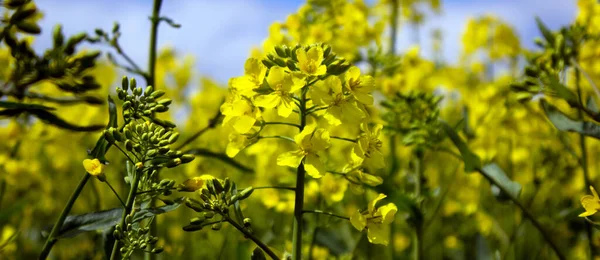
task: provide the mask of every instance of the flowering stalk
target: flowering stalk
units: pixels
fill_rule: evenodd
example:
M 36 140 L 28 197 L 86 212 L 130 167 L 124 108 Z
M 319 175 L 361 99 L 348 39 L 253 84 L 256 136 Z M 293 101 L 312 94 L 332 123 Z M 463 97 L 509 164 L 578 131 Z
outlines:
M 127 198 L 125 210 L 124 210 L 120 224 L 123 226 L 125 225 L 125 220 L 126 216 L 130 213 L 134 203 L 139 182 L 141 173 L 141 170 L 138 169 L 134 175 L 134 179 L 132 183 L 132 185 Z M 120 245 L 119 247 L 119 241 L 120 240 L 116 239 L 113 245 L 113 249 L 110 258 L 111 260 L 116 259 Z
M 64 208 L 61 213 L 58 220 L 54 225 L 48 237 L 40 254 L 39 259 L 46 259 L 48 256 L 53 246 L 58 240 L 57 236 L 60 230 L 61 230 L 66 218 L 71 210 L 72 207 L 82 191 L 91 175 L 86 172 L 78 184 L 76 188 L 73 192 Z
M 303 224 L 302 219 L 304 200 L 304 181 L 306 172 L 305 171 L 304 165 L 303 163 L 298 166 L 297 171 L 296 181 L 295 198 L 294 211 L 293 234 L 293 241 L 292 258 L 295 260 L 302 259 L 302 236 Z M 309 87 L 304 87 L 302 91 L 299 104 L 300 126 L 300 131 L 301 133 L 306 125 L 306 93 Z

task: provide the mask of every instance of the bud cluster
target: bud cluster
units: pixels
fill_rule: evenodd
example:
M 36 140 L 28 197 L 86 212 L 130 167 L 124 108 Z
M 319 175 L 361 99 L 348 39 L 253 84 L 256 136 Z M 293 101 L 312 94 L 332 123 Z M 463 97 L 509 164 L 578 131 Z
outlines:
M 200 200 L 196 200 L 188 197 L 185 205 L 197 212 L 202 213 L 201 215 L 190 220 L 190 225 L 183 227 L 183 231 L 196 231 L 201 230 L 204 226 L 211 225 L 213 230 L 220 230 L 222 220 L 217 222 L 212 222 L 210 221 L 214 216 L 219 215 L 222 217 L 229 217 L 229 208 L 237 202 L 248 198 L 253 192 L 253 187 L 249 187 L 239 192 L 235 189 L 234 183 L 227 178 L 223 181 L 216 179 L 211 179 L 206 182 L 206 187 L 199 190 L 200 196 Z M 250 226 L 250 219 L 244 219 L 244 224 L 248 229 Z
M 300 71 L 298 64 L 299 61 L 296 52 L 298 49 L 303 48 L 306 52 L 312 47 L 317 45 L 323 47 L 323 60 L 322 64 L 327 66 L 327 73 L 331 75 L 339 75 L 347 71 L 352 66 L 343 58 L 341 58 L 331 51 L 331 46 L 324 43 L 320 44 L 310 45 L 303 46 L 301 44 L 291 48 L 285 45 L 279 45 L 274 48 L 275 52 L 267 55 L 266 59 L 262 59 L 262 63 L 268 68 L 276 66 L 287 68 L 291 71 Z
M 140 227 L 141 224 L 136 222 L 134 218 L 135 214 L 135 210 L 131 210 L 133 211 L 125 217 L 125 229 L 120 225 L 116 225 L 113 234 L 115 238 L 120 241 L 122 246 L 119 250 L 124 259 L 129 259 L 131 255 L 134 251 L 139 249 L 156 254 L 161 253 L 164 249 L 157 245 L 158 238 L 150 235 L 148 226 L 144 227 Z
M 161 90 L 155 90 L 153 86 L 149 86 L 144 90 L 140 87 L 138 87 L 135 79 L 128 80 L 125 76 L 122 81 L 122 88 L 117 88 L 117 95 L 120 100 L 124 101 L 123 106 L 123 117 L 126 124 L 136 119 L 141 119 L 146 118 L 156 124 L 168 129 L 174 128 L 176 126 L 173 122 L 166 120 L 162 120 L 155 117 L 155 113 L 161 113 L 169 110 L 169 106 L 173 101 L 170 99 L 159 99 L 166 93 Z

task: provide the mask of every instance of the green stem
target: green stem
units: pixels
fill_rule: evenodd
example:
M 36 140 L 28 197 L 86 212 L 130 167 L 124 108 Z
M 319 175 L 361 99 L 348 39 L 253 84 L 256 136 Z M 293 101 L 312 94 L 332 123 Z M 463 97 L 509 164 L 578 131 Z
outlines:
M 591 181 L 589 176 L 588 161 L 587 149 L 585 136 L 583 134 L 579 134 L 579 142 L 581 153 L 581 165 L 583 172 L 583 176 L 585 185 L 584 190 L 587 190 L 590 185 L 591 185 Z M 593 230 L 592 225 L 586 222 L 586 230 L 588 241 L 590 253 L 590 258 L 594 258 L 596 254 L 596 250 L 593 241 Z M 582 99 L 582 93 L 580 84 L 581 76 L 581 71 L 578 66 L 575 72 L 575 82 L 578 96 L 579 100 L 579 103 L 583 104 Z M 584 117 L 582 110 L 578 110 L 578 115 L 580 119 L 583 119 Z
M 67 203 L 61 213 L 58 220 L 54 225 L 48 237 L 40 254 L 39 259 L 46 259 L 48 256 L 53 246 L 58 240 L 57 236 L 62 228 L 63 224 L 71 209 L 73 205 L 79 196 L 90 177 L 90 175 L 86 172 L 73 192 Z
M 220 160 L 220 161 L 230 165 L 243 172 L 248 173 L 254 173 L 254 169 L 248 167 L 236 161 L 225 154 L 213 152 L 207 149 L 203 148 L 195 148 L 197 149 L 192 149 L 185 152 L 185 154 L 192 154 L 200 156 L 208 157 L 213 158 Z
M 286 136 L 275 135 L 273 136 L 260 136 L 257 138 L 262 139 L 270 139 L 268 138 L 275 139 L 280 139 L 292 142 L 295 142 L 294 139 Z
M 162 0 L 154 0 L 153 5 L 153 10 L 151 18 L 150 16 L 151 21 L 150 44 L 149 49 L 148 72 L 148 77 L 147 81 L 149 85 L 154 87 L 154 89 L 158 89 L 155 83 L 155 74 L 157 50 L 158 27 L 160 20 L 160 9 L 162 4 Z
M 389 49 L 390 54 L 394 55 L 395 53 L 395 48 L 397 40 L 397 32 L 398 22 L 399 16 L 398 18 L 399 8 L 399 1 L 401 0 L 392 0 L 391 2 L 392 8 L 391 6 L 392 12 L 392 13 L 390 17 L 391 21 L 390 20 L 391 25 L 390 30 L 390 51 Z
M 302 241 L 303 223 L 302 218 L 304 202 L 304 189 L 305 173 L 304 163 L 302 162 L 297 169 L 294 210 L 293 235 L 293 239 L 292 260 L 302 260 Z M 306 125 L 306 95 L 308 86 L 302 89 L 300 100 L 300 114 L 300 133 Z
M 1 204 L 6 190 L 6 180 L 2 179 L 1 181 L 0 179 L 0 206 Z M 1 205 L 0 207 L 1 210 Z
M 122 218 L 120 223 L 121 227 L 125 228 L 125 220 L 126 216 L 130 213 L 135 201 L 136 193 L 138 188 L 141 172 L 141 171 L 136 170 L 132 184 L 131 188 L 128 195 L 126 204 L 125 209 L 123 213 Z M 110 259 L 112 260 L 116 259 L 117 255 L 120 254 L 119 249 L 120 245 L 119 240 L 116 240 L 113 245 L 113 247 Z
M 273 259 L 275 260 L 279 260 L 279 257 L 265 244 L 259 239 L 251 233 L 249 232 L 243 227 L 233 220 L 227 216 L 224 216 L 225 220 L 241 232 L 247 237 L 250 239 L 265 252 Z
M 481 168 L 476 170 L 483 175 L 489 182 L 495 185 L 505 194 L 509 197 L 512 202 L 520 208 L 526 218 L 530 220 L 534 226 L 542 235 L 544 239 L 550 246 L 553 250 L 559 259 L 565 260 L 566 258 L 557 245 L 552 239 L 552 236 L 527 208 L 519 201 L 517 197 L 513 196 L 513 194 L 504 188 L 504 186 L 498 183 L 492 178 L 488 178 L 487 174 L 485 174 Z
M 284 125 L 293 126 L 299 128 L 302 126 L 293 123 L 281 122 L 265 122 L 262 124 L 267 125 Z
M 341 219 L 348 220 L 349 222 L 350 218 L 349 217 L 338 215 L 334 213 L 322 211 L 320 210 L 303 210 L 303 213 L 310 213 L 317 214 L 326 215 L 339 218 Z
M 420 199 L 422 187 L 421 178 L 422 180 L 422 171 L 423 151 L 418 149 L 415 153 L 417 158 L 416 157 L 414 168 L 415 166 L 415 195 L 417 199 Z M 424 259 L 423 254 L 423 222 L 419 221 L 415 226 L 415 236 L 414 259 L 419 260 Z M 417 207 L 421 208 L 420 202 Z
M 294 191 L 297 189 L 294 187 L 276 186 L 261 186 L 257 187 L 253 187 L 254 190 L 267 189 L 276 189 L 287 190 Z M 244 189 L 240 189 L 237 191 L 241 191 Z
M 216 127 L 220 117 L 222 115 L 219 109 L 216 114 L 209 120 L 209 124 L 205 127 L 201 129 L 182 143 L 175 148 L 175 150 L 180 150 L 187 145 L 191 143 L 202 135 L 208 130 Z
M 358 140 L 349 138 L 334 136 L 330 136 L 330 138 L 335 139 L 342 140 L 354 143 L 358 142 L 356 141 Z
M 113 187 L 108 181 L 109 180 L 105 180 L 105 182 L 109 187 L 114 194 L 120 202 L 123 207 L 126 208 L 126 205 L 116 191 Z

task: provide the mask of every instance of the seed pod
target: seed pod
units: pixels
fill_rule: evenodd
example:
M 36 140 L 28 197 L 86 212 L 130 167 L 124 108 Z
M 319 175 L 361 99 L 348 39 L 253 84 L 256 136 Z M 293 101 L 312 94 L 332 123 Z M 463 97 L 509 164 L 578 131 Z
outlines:
M 199 224 L 195 224 L 197 225 L 192 225 L 184 226 L 183 229 L 184 231 L 189 232 L 198 231 L 202 229 L 203 225 Z M 155 250 L 157 249 L 153 249 L 153 251 Z
M 187 163 L 193 161 L 195 158 L 195 156 L 191 154 L 185 154 L 180 157 L 182 162 L 183 163 Z
M 151 95 L 154 91 L 154 87 L 152 86 L 147 86 L 147 87 L 144 92 L 144 95 L 147 96 Z
M 168 142 L 170 144 L 172 144 L 176 142 L 180 135 L 180 134 L 176 132 L 176 133 L 173 134 L 169 137 Z
M 111 134 L 109 130 L 105 130 L 104 132 L 104 136 L 107 141 L 112 144 L 113 142 L 114 144 L 115 140 L 112 134 Z

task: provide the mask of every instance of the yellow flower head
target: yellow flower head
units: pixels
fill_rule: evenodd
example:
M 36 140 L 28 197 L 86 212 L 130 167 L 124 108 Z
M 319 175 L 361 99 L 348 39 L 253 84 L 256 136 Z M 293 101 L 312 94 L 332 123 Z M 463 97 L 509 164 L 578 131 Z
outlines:
M 253 127 L 257 120 L 261 115 L 260 110 L 253 105 L 248 99 L 244 97 L 238 96 L 227 102 L 223 104 L 220 108 L 221 112 L 224 116 L 222 124 L 224 126 L 228 125 L 232 126 L 234 130 L 241 134 L 247 133 Z
M 323 117 L 332 125 L 336 126 L 346 122 L 358 124 L 366 115 L 357 105 L 356 101 L 353 100 L 351 96 L 344 95 L 341 79 L 337 77 L 329 77 L 312 88 L 310 89 L 311 97 L 316 104 L 321 105 L 325 105 L 328 107 Z
M 359 68 L 353 65 L 345 74 L 345 78 L 347 86 L 349 90 L 360 103 L 367 105 L 372 105 L 374 101 L 373 97 L 371 93 L 375 87 L 375 80 L 370 76 L 362 76 Z
M 240 77 L 234 78 L 230 81 L 230 86 L 233 90 L 234 94 L 238 94 L 244 96 L 250 97 L 254 94 L 253 90 L 260 87 L 264 80 L 266 73 L 267 69 L 260 60 L 253 58 L 249 58 L 245 64 L 245 75 Z
M 386 233 L 385 227 L 393 222 L 397 209 L 397 205 L 390 203 L 375 209 L 377 203 L 388 196 L 379 193 L 378 197 L 373 200 L 369 203 L 367 212 L 363 213 L 356 211 L 350 219 L 351 223 L 357 230 L 361 231 L 367 228 L 367 235 L 370 243 L 386 245 L 389 243 L 388 236 Z
M 385 167 L 384 157 L 381 149 L 382 143 L 379 138 L 383 125 L 376 125 L 372 130 L 368 129 L 368 125 L 364 123 L 360 126 L 364 133 L 361 135 L 352 149 L 351 158 L 354 164 L 364 163 L 366 166 L 371 167 L 378 169 Z
M 586 195 L 581 198 L 581 203 L 584 208 L 586 211 L 580 214 L 579 213 L 579 217 L 585 217 L 590 216 L 594 214 L 599 210 L 600 210 L 600 199 L 597 193 L 594 188 L 590 185 L 590 189 L 593 195 Z
M 317 153 L 328 148 L 330 144 L 330 137 L 328 131 L 322 128 L 316 128 L 316 124 L 312 124 L 305 127 L 302 132 L 294 137 L 295 143 L 299 146 L 297 150 L 284 153 L 278 156 L 277 160 L 277 164 L 281 166 L 287 166 L 297 168 L 304 159 L 304 166 L 307 173 L 314 178 L 318 178 L 322 177 L 326 170 Z
M 215 177 L 214 176 L 205 174 L 198 177 L 194 177 L 185 181 L 181 184 L 179 185 L 178 189 L 179 191 L 183 191 L 192 192 L 200 189 L 205 187 L 208 180 L 215 179 Z
M 312 46 L 306 51 L 302 48 L 297 49 L 296 53 L 298 60 L 298 64 L 300 69 L 304 74 L 309 75 L 316 76 L 323 75 L 328 71 L 325 65 L 321 64 L 323 60 L 323 49 L 319 46 Z
M 280 67 L 272 67 L 267 78 L 268 84 L 274 91 L 266 95 L 260 95 L 255 98 L 255 104 L 260 107 L 271 108 L 277 107 L 278 113 L 281 116 L 287 118 L 293 111 L 294 106 L 293 93 L 303 87 L 303 82 L 294 77 L 284 69 Z
M 87 173 L 94 176 L 98 177 L 101 181 L 104 176 L 104 169 L 105 165 L 100 162 L 97 158 L 93 159 L 87 159 L 83 160 L 83 165 Z

